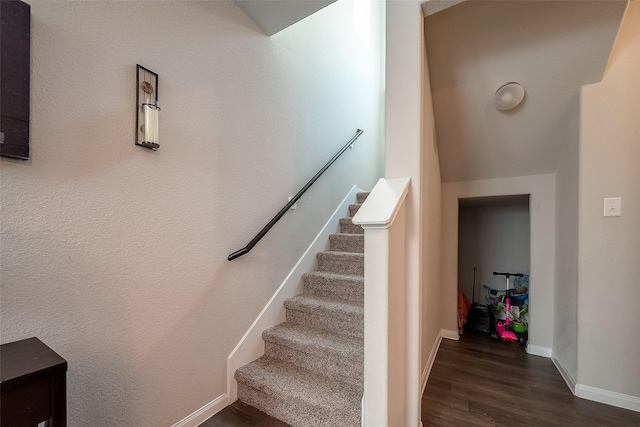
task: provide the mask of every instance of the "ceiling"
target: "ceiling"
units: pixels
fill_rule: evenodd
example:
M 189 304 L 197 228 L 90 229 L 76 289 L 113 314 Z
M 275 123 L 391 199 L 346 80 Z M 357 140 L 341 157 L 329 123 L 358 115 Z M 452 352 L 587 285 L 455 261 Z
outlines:
M 432 92 L 442 181 L 451 182 L 518 176 L 555 172 L 559 151 L 568 139 L 578 137 L 576 117 L 579 106 L 579 89 L 583 85 L 601 81 L 626 7 L 626 1 L 605 1 L 466 1 L 448 8 L 432 7 L 435 12 L 425 18 L 425 34 Z M 494 92 L 502 85 L 512 81 L 520 82 L 527 93 L 522 104 L 510 111 L 498 111 L 493 103 Z
M 337 0 L 233 0 L 236 5 L 270 36 L 290 26 L 336 1 Z

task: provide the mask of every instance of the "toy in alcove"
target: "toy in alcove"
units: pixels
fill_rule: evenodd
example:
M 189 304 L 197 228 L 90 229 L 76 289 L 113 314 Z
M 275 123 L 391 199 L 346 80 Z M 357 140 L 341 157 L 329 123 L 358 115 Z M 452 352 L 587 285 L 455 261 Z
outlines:
M 492 338 L 496 341 L 517 341 L 522 345 L 526 345 L 528 328 L 526 317 L 528 309 L 528 276 L 521 273 L 504 273 L 494 272 L 493 275 L 503 275 L 506 279 L 506 286 L 505 291 L 500 291 L 484 285 L 486 292 L 486 298 L 492 306 L 496 320 Z M 518 283 L 514 285 L 514 290 L 510 289 L 509 277 L 515 277 Z

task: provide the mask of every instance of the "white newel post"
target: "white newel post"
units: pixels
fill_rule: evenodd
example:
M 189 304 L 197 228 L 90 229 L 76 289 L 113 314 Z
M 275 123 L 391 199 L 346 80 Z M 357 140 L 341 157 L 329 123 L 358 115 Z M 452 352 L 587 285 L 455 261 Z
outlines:
M 407 341 L 406 325 L 405 252 L 405 217 L 404 200 L 408 190 L 410 179 L 408 178 L 380 179 L 353 219 L 354 224 L 359 224 L 364 228 L 365 240 L 365 262 L 364 273 L 365 281 L 364 314 L 364 375 L 363 426 L 370 427 L 396 427 L 407 426 L 406 403 L 409 370 L 406 363 Z

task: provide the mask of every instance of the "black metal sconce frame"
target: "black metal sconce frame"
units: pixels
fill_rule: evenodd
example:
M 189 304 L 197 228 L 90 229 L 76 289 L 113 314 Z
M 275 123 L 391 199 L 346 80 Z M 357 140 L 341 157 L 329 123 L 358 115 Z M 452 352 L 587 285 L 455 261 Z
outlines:
M 151 105 L 159 110 L 158 105 L 158 75 L 150 70 L 138 64 L 137 63 L 136 76 L 136 123 L 135 144 L 155 151 L 159 148 L 159 144 L 155 142 L 147 142 L 140 136 L 145 134 L 141 129 L 144 122 L 141 123 L 141 118 L 144 104 Z M 152 89 L 151 95 L 153 95 L 153 104 L 143 102 L 145 92 L 148 93 L 143 86 L 143 84 L 147 88 L 151 87 Z M 141 83 L 140 78 L 143 73 L 147 73 L 152 76 L 153 82 L 151 83 L 147 82 L 145 78 Z M 141 92 L 142 96 L 143 100 L 141 100 Z

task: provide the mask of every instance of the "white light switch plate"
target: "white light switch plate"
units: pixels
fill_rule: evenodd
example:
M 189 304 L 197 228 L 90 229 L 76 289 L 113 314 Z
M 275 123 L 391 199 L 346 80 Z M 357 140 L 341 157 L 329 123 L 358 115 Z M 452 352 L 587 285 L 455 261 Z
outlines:
M 621 215 L 621 198 L 604 198 L 604 216 L 607 217 L 607 216 L 620 217 Z

